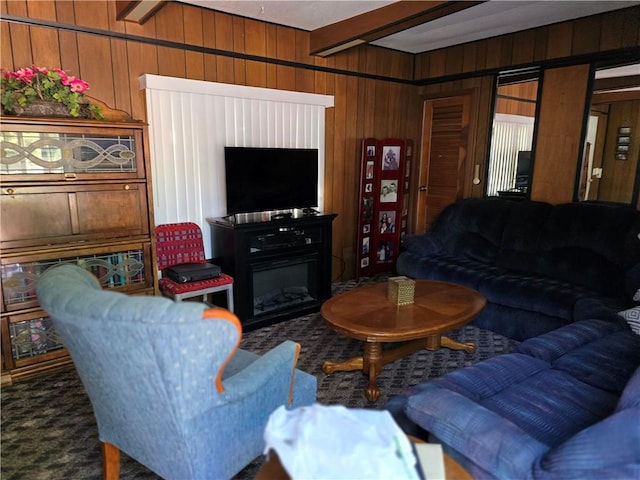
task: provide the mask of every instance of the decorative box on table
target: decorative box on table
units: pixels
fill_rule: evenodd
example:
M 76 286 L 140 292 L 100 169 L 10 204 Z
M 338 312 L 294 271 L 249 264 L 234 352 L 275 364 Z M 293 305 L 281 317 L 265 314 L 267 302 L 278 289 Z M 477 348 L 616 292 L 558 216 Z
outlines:
M 405 276 L 397 276 L 388 278 L 388 292 L 387 294 L 389 301 L 398 305 L 408 305 L 414 303 L 415 285 L 415 281 Z

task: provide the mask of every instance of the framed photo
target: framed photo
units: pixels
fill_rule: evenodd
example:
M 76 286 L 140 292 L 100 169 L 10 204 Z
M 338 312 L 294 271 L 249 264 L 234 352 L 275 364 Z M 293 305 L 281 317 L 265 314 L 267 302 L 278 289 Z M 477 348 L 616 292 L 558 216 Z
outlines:
M 373 184 L 371 183 L 366 183 L 365 186 L 365 192 L 367 193 L 371 193 L 372 191 Z
M 617 141 L 618 144 L 629 144 L 630 142 L 630 136 L 618 136 Z
M 370 242 L 370 237 L 364 237 L 362 241 L 362 246 L 361 251 L 362 255 L 367 255 L 369 254 Z
M 382 150 L 382 170 L 399 170 L 400 153 L 400 146 L 384 146 Z
M 396 226 L 395 227 L 396 219 L 396 212 L 392 210 L 393 211 L 383 211 L 379 213 L 379 232 L 383 234 L 386 233 L 394 233 Z
M 385 203 L 397 202 L 397 180 L 391 179 L 393 180 L 381 180 L 380 189 L 380 202 Z
M 375 156 L 376 148 L 374 145 L 368 145 L 366 149 L 366 154 L 368 157 L 372 157 Z
M 628 152 L 629 150 L 629 145 L 624 145 L 618 144 L 617 147 L 617 152 Z
M 393 242 L 389 241 L 385 241 L 378 243 L 376 250 L 376 257 L 378 262 L 383 263 L 389 263 L 393 261 Z
M 362 232 L 363 234 L 367 234 L 370 233 L 370 224 L 364 224 L 362 228 Z
M 367 257 L 363 258 L 362 257 L 360 264 L 361 268 L 364 268 L 369 266 L 369 258 Z
M 373 208 L 374 204 L 373 197 L 364 197 L 363 200 L 362 216 L 362 220 L 367 221 L 372 219 L 373 215 Z
M 368 179 L 373 179 L 374 173 L 374 161 L 370 160 L 369 162 L 369 159 L 366 163 L 366 167 L 365 178 Z
M 621 135 L 630 135 L 631 133 L 631 127 L 619 127 L 618 130 L 618 134 Z
M 625 153 L 617 153 L 616 156 L 616 160 L 626 161 L 628 159 L 628 155 Z

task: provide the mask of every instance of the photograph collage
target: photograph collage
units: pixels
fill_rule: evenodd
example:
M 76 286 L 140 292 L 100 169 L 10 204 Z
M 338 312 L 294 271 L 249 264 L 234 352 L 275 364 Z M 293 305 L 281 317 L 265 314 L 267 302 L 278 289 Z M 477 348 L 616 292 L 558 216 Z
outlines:
M 359 251 L 357 268 L 363 276 L 391 269 L 399 247 L 400 233 L 406 231 L 406 218 L 409 184 L 409 161 L 404 152 L 406 142 L 396 139 L 380 140 L 372 139 L 364 139 L 362 147 L 362 182 L 360 190 L 360 212 Z

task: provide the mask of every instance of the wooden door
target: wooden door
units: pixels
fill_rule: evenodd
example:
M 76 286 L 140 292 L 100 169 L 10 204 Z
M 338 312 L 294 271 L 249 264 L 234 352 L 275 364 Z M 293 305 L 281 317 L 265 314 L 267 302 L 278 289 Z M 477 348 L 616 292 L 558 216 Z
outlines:
M 462 198 L 464 194 L 467 166 L 467 160 L 470 130 L 469 125 L 472 94 L 471 92 L 455 96 L 435 99 L 428 99 L 424 101 L 422 144 L 419 171 L 419 178 L 416 211 L 416 234 L 428 231 L 434 220 L 446 206 Z

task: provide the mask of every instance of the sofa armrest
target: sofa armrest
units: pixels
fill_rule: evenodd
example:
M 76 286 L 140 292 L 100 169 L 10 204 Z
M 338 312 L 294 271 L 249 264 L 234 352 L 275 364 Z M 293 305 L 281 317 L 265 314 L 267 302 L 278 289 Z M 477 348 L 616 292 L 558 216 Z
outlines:
M 408 417 L 435 436 L 445 445 L 445 449 L 450 448 L 484 471 L 490 472 L 498 478 L 529 478 L 532 467 L 538 458 L 548 451 L 548 447 L 530 436 L 515 424 L 468 398 L 431 382 L 420 395 L 409 398 L 405 411 Z
M 423 256 L 432 254 L 443 253 L 443 246 L 437 241 L 435 236 L 429 233 L 425 233 L 423 234 L 409 234 L 405 235 L 402 241 L 402 249 L 420 256 Z

